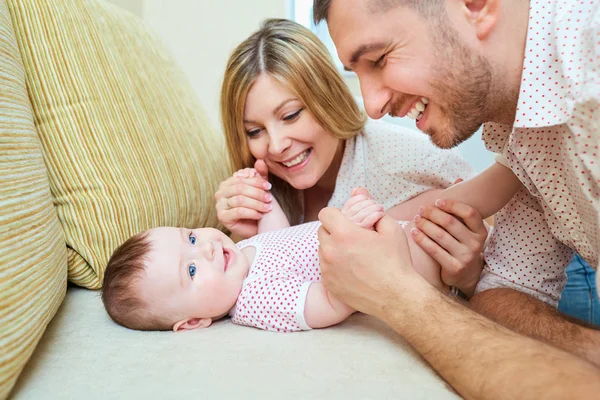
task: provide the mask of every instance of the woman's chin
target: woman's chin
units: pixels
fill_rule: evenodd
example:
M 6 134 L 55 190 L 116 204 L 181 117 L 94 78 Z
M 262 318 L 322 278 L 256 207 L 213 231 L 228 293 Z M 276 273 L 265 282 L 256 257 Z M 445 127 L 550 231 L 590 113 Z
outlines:
M 290 179 L 292 180 L 288 180 L 288 182 L 294 189 L 299 190 L 305 190 L 313 187 L 316 185 L 317 181 L 312 179 Z

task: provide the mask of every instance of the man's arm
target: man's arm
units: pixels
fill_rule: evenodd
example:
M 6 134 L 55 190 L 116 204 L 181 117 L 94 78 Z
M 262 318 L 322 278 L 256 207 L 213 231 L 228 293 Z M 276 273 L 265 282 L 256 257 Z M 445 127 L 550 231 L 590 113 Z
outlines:
M 507 288 L 498 288 L 484 291 L 475 295 L 470 301 L 471 309 L 517 332 L 549 343 L 588 360 L 600 366 L 600 332 L 590 326 L 585 326 L 583 322 L 572 319 L 560 313 L 552 307 L 519 291 Z
M 385 216 L 377 225 L 375 231 L 362 229 L 349 222 L 338 210 L 327 208 L 318 215 L 323 225 L 319 232 L 321 268 L 324 286 L 342 301 L 357 310 L 380 318 L 408 340 L 447 381 L 465 398 L 492 399 L 539 398 L 541 393 L 547 398 L 590 398 L 600 393 L 600 370 L 586 361 L 546 344 L 510 331 L 446 297 L 425 282 L 414 270 L 404 234 L 395 221 Z
M 497 223 L 485 252 L 487 267 L 477 287 L 476 294 L 471 300 L 473 309 L 519 333 L 545 341 L 553 345 L 586 358 L 600 366 L 600 331 L 594 330 L 572 321 L 553 309 L 557 304 L 566 280 L 564 269 L 572 257 L 572 250 L 560 242 L 554 237 L 536 200 L 524 189 L 514 197 L 508 205 L 497 214 Z M 543 302 L 547 302 L 551 306 L 546 306 Z

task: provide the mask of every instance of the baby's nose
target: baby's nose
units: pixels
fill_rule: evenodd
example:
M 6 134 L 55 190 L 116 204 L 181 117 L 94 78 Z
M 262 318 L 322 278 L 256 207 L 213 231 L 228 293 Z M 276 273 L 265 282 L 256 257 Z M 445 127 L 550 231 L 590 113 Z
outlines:
M 204 258 L 208 261 L 213 261 L 214 257 L 215 249 L 215 247 L 212 241 L 205 241 L 201 247 L 201 253 Z

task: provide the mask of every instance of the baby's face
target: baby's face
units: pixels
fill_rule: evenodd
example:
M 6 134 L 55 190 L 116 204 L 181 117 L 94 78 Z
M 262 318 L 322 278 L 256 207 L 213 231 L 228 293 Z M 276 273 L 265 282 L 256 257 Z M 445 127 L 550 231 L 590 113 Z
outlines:
M 168 227 L 159 227 L 148 231 L 151 248 L 146 266 L 146 273 L 140 284 L 139 289 L 154 313 L 167 317 L 175 323 L 183 319 L 194 318 L 216 319 L 226 315 L 235 304 L 244 280 L 248 273 L 249 265 L 247 259 L 230 238 L 218 230 L 210 228 L 191 229 Z

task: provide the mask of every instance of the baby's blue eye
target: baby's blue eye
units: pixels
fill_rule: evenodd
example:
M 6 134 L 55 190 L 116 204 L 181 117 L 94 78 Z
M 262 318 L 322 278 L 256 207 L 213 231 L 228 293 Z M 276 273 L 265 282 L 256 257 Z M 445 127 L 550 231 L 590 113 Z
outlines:
M 194 234 L 192 233 L 190 233 L 189 236 L 189 240 L 192 245 L 195 245 L 196 243 L 196 238 Z
M 192 279 L 195 276 L 196 272 L 196 268 L 195 264 L 190 264 L 188 268 L 189 274 Z

